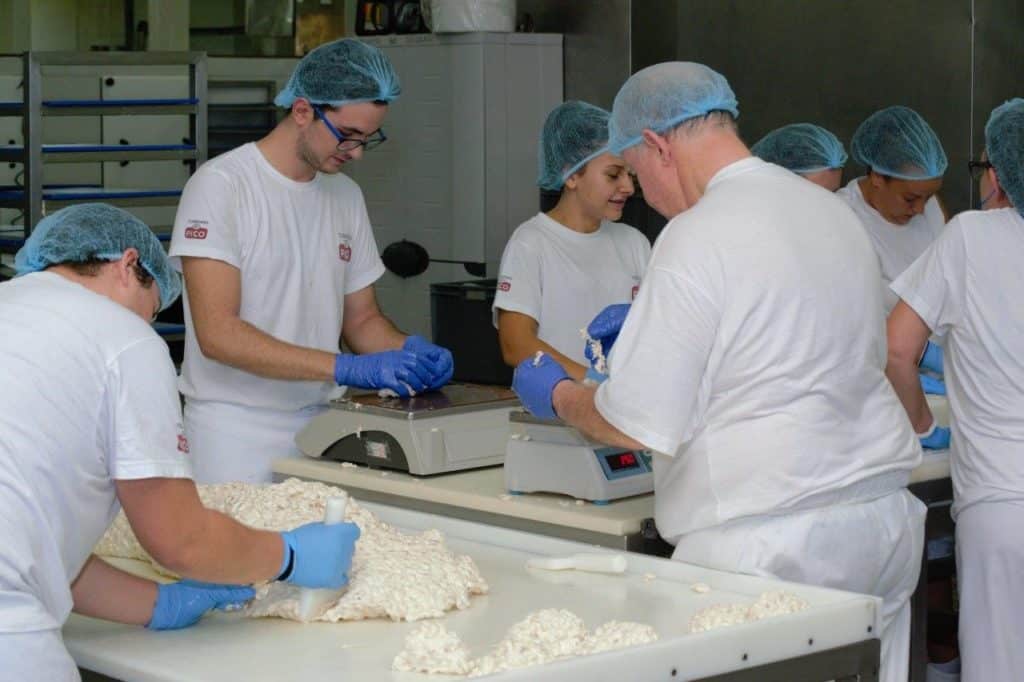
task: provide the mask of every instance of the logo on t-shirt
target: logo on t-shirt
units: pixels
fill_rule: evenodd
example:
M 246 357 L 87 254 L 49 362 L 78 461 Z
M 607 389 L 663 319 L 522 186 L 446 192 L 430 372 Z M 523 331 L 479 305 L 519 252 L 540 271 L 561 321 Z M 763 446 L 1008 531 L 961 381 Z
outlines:
M 352 257 L 352 251 L 351 244 L 352 238 L 350 234 L 339 232 L 335 232 L 339 240 L 338 253 L 339 259 L 344 262 L 350 262 Z
M 498 289 L 503 292 L 509 292 L 512 286 L 510 280 L 506 278 L 507 279 L 502 279 L 498 285 Z
M 190 452 L 189 445 L 187 438 L 182 434 L 177 434 L 177 450 L 183 454 L 187 454 Z
M 208 229 L 204 227 L 205 221 L 192 221 L 184 231 L 184 237 L 187 239 L 194 239 L 201 240 L 206 238 L 208 234 Z

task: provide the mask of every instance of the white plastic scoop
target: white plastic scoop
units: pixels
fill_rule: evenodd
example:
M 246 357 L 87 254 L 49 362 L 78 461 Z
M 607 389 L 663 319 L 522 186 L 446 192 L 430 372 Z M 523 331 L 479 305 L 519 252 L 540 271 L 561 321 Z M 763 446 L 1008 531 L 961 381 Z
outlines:
M 344 592 L 345 587 L 338 590 L 325 588 L 303 588 L 300 592 L 298 610 L 299 621 L 307 622 L 319 616 Z M 326 503 L 324 522 L 327 526 L 343 522 L 348 500 L 348 496 L 344 495 L 329 498 Z
M 550 570 L 579 570 L 591 572 L 619 574 L 623 573 L 627 570 L 628 564 L 627 558 L 621 554 L 598 554 L 578 554 L 562 557 L 534 558 L 527 561 L 527 568 Z

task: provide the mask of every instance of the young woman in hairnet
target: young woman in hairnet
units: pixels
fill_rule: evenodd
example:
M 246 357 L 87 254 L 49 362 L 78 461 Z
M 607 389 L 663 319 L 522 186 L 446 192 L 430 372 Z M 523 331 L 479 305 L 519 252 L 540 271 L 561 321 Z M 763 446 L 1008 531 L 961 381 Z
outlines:
M 41 221 L 15 259 L 20 276 L 0 285 L 0 435 L 0 676 L 5 680 L 78 681 L 77 667 L 62 644 L 61 629 L 70 612 L 158 629 L 184 628 L 196 622 L 207 610 L 247 601 L 255 594 L 249 586 L 198 582 L 252 583 L 278 579 L 306 587 L 344 586 L 359 528 L 351 524 L 310 524 L 282 534 L 253 530 L 203 506 L 191 477 L 188 442 L 184 435 L 175 372 L 166 345 L 148 323 L 177 298 L 182 286 L 152 230 L 129 213 L 105 204 L 83 204 L 57 211 Z M 164 585 L 126 574 L 90 554 L 121 506 L 140 542 L 158 563 L 189 579 Z
M 851 206 L 866 228 L 878 255 L 885 287 L 903 272 L 940 234 L 946 219 L 937 195 L 942 186 L 947 159 L 940 141 L 932 129 L 918 113 L 904 106 L 892 106 L 872 114 L 856 130 L 851 142 L 851 153 L 854 159 L 866 167 L 866 174 L 853 180 L 837 192 Z M 886 314 L 892 309 L 896 302 L 895 296 L 886 289 Z
M 834 134 L 822 127 L 808 123 L 797 123 L 784 126 L 770 132 L 751 147 L 751 153 L 766 161 L 786 168 L 834 193 L 841 185 L 842 171 L 848 158 L 847 154 L 842 144 Z
M 860 218 L 865 227 L 878 255 L 885 289 L 885 308 L 887 315 L 896 304 L 897 298 L 888 285 L 916 260 L 942 232 L 947 217 L 937 195 L 948 163 L 942 145 L 934 131 L 917 112 L 902 106 L 893 106 L 874 113 L 858 127 L 850 144 L 853 158 L 866 167 L 866 175 L 856 178 L 838 192 Z M 936 342 L 928 341 L 919 352 L 921 368 L 920 380 L 926 392 L 944 395 L 942 349 Z M 922 435 L 922 442 L 926 448 L 942 449 L 949 446 L 948 431 L 940 427 L 937 431 Z
M 539 147 L 539 187 L 562 192 L 557 205 L 547 213 L 540 213 L 519 226 L 510 238 L 503 254 L 493 309 L 504 360 L 512 366 L 542 350 L 551 355 L 575 378 L 582 379 L 588 368 L 580 332 L 600 310 L 611 304 L 630 302 L 638 291 L 650 253 L 648 238 L 634 228 L 619 222 L 626 199 L 635 192 L 628 165 L 620 157 L 607 152 L 609 112 L 584 102 L 570 101 L 557 106 L 546 118 Z
M 960 614 L 959 635 L 963 682 L 1009 682 L 1022 679 L 1024 652 L 1017 644 L 1024 640 L 1024 571 L 1024 410 L 1024 277 L 1020 264 L 1024 246 L 1024 101 L 1018 97 L 994 109 L 984 131 L 988 159 L 981 182 L 984 211 L 966 211 L 954 217 L 934 244 L 891 284 L 900 299 L 888 320 L 889 375 L 916 430 L 923 431 L 935 423 L 916 379 L 917 353 L 929 335 L 937 331 L 946 334 L 949 366 L 947 380 L 954 437 L 951 448 Z
M 178 207 L 170 253 L 185 279 L 186 343 L 180 388 L 185 397 L 185 428 L 193 450 L 197 481 L 270 481 L 272 459 L 299 455 L 294 436 L 344 386 L 392 390 L 402 396 L 439 388 L 452 377 L 452 354 L 420 337 L 403 334 L 378 309 L 373 284 L 384 273 L 360 188 L 340 170 L 386 140 L 380 127 L 390 105 L 400 94 L 398 75 L 380 49 L 350 38 L 318 46 L 301 60 L 274 103 L 290 111 L 264 139 L 241 146 L 204 164 L 188 181 Z M 339 353 L 339 336 L 352 352 Z

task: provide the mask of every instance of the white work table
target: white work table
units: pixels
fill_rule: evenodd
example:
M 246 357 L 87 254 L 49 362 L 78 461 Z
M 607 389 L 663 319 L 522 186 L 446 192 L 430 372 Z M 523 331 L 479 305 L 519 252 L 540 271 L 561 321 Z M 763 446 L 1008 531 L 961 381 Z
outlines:
M 615 548 L 642 552 L 655 538 L 650 520 L 654 518 L 654 495 L 650 494 L 621 499 L 602 506 L 585 501 L 581 504 L 566 496 L 547 494 L 510 495 L 505 488 L 502 467 L 494 467 L 428 477 L 419 477 L 399 472 L 344 465 L 338 462 L 317 460 L 310 458 L 277 459 L 273 465 L 276 480 L 292 477 L 325 482 L 345 488 L 359 498 L 391 505 L 446 515 Z M 910 485 L 949 479 L 949 451 L 925 451 L 922 463 L 911 472 Z
M 660 634 L 656 643 L 506 672 L 496 677 L 502 680 L 677 680 L 830 679 L 878 680 L 878 598 L 707 569 L 649 556 L 630 554 L 627 573 L 618 575 L 526 569 L 526 561 L 532 556 L 563 556 L 582 551 L 599 551 L 579 543 L 368 503 L 364 505 L 386 521 L 407 531 L 435 528 L 444 533 L 453 551 L 471 555 L 491 587 L 487 595 L 473 598 L 468 609 L 448 613 L 442 620 L 478 657 L 499 641 L 510 626 L 538 608 L 567 608 L 582 617 L 590 630 L 610 620 L 629 620 L 649 624 Z M 79 667 L 114 678 L 134 682 L 192 682 L 314 680 L 437 682 L 451 677 L 392 672 L 391 665 L 413 623 L 380 620 L 303 624 L 275 619 L 247 619 L 238 614 L 213 613 L 193 627 L 178 631 L 158 632 L 72 615 L 64 629 L 64 641 Z M 751 603 L 759 593 L 780 589 L 799 595 L 811 605 L 804 611 L 698 634 L 688 634 L 688 620 L 700 609 L 720 603 Z M 698 581 L 711 587 L 706 594 L 690 589 Z

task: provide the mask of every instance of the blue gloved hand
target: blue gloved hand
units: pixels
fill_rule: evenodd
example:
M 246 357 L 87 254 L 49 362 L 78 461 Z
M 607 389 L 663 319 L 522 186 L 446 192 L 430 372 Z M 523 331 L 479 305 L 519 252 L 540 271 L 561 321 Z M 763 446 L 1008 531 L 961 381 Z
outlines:
M 431 371 L 425 360 L 416 353 L 408 350 L 392 350 L 365 355 L 337 354 L 335 364 L 335 381 L 339 385 L 373 389 L 389 389 L 403 397 L 409 397 L 413 392 L 419 393 L 427 390 L 431 382 Z
M 529 357 L 522 361 L 515 370 L 513 380 L 513 389 L 526 409 L 535 416 L 550 419 L 558 418 L 552 403 L 553 391 L 558 382 L 571 379 L 563 368 L 549 355 L 543 353 L 539 358 Z
M 350 568 L 356 541 L 360 535 L 359 527 L 352 523 L 325 524 L 321 522 L 307 524 L 281 534 L 285 544 L 285 552 L 278 579 L 302 587 L 339 589 L 348 583 L 347 573 Z
M 454 369 L 454 363 L 452 353 L 447 349 L 432 343 L 417 335 L 411 335 L 405 341 L 403 349 L 414 353 L 426 362 L 431 374 L 431 380 L 427 390 L 436 390 L 447 384 L 451 379 Z
M 918 364 L 919 367 L 927 369 L 940 375 L 944 373 L 943 351 L 941 347 L 928 340 L 923 354 Z
M 615 342 L 632 304 L 614 304 L 608 306 L 597 315 L 587 327 L 587 334 L 593 339 L 600 342 L 603 354 L 606 358 Z M 585 349 L 585 355 L 593 367 L 595 361 L 594 354 L 588 342 Z
M 157 598 L 150 621 L 145 627 L 154 630 L 164 630 L 185 628 L 194 624 L 208 611 L 215 608 L 223 610 L 244 604 L 255 596 L 255 592 L 251 586 L 217 584 L 188 580 L 183 580 L 178 582 L 158 585 Z
M 924 449 L 940 450 L 950 448 L 951 433 L 949 428 L 943 427 L 933 423 L 932 429 L 923 434 L 918 434 L 921 444 Z
M 923 390 L 926 394 L 942 395 L 946 395 L 946 388 L 943 381 L 926 374 L 920 374 L 919 376 L 921 385 Z

